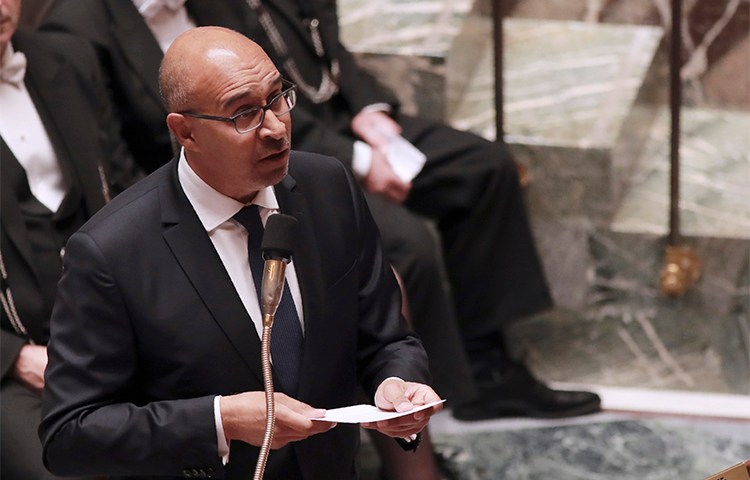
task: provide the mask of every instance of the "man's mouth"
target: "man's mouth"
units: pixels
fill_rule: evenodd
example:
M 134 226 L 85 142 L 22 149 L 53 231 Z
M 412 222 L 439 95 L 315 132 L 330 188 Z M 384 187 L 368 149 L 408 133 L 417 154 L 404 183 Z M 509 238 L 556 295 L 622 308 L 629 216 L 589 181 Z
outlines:
M 267 155 L 262 158 L 262 160 L 274 161 L 279 159 L 289 153 L 289 148 L 285 148 L 283 149 L 278 151 Z

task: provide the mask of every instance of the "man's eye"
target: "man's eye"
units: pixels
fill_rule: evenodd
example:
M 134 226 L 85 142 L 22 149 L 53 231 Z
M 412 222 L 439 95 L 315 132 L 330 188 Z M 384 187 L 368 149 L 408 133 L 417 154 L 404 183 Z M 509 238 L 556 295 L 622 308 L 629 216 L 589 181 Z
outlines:
M 247 119 L 252 118 L 257 112 L 256 108 L 251 110 L 249 110 L 242 112 L 239 113 L 236 118 L 239 119 Z

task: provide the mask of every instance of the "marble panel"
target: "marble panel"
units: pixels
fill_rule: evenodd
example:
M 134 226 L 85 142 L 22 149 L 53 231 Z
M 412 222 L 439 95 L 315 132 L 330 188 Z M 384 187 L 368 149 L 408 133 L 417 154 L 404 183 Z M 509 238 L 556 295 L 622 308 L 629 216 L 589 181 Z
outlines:
M 750 457 L 750 441 L 747 436 L 747 425 L 729 425 L 725 422 L 699 420 L 599 417 L 586 422 L 537 427 L 513 428 L 505 427 L 503 422 L 496 422 L 480 430 L 458 429 L 454 432 L 442 432 L 432 435 L 436 451 L 454 478 L 463 480 L 538 479 L 577 480 L 648 480 L 701 479 Z M 364 443 L 360 458 L 362 480 L 374 480 L 378 478 L 378 461 L 370 444 Z
M 660 295 L 657 279 L 664 260 L 665 239 L 637 234 L 621 234 L 593 229 L 588 241 L 590 257 L 581 259 L 588 267 L 584 282 L 588 287 L 587 304 L 574 310 L 558 309 L 518 323 L 510 332 L 515 348 L 526 353 L 530 363 L 538 374 L 545 379 L 578 383 L 749 394 L 750 390 L 750 325 L 747 260 L 750 256 L 750 242 L 743 240 L 719 239 L 689 239 L 690 244 L 699 252 L 703 261 L 703 277 L 685 296 L 675 299 Z
M 583 217 L 564 218 L 533 215 L 531 220 L 535 243 L 540 255 L 545 274 L 555 305 L 571 309 L 579 309 L 586 305 L 589 287 L 587 281 L 587 274 L 591 265 L 591 260 L 587 245 L 587 240 L 594 228 L 591 222 Z
M 747 83 L 750 78 L 750 46 L 746 43 L 750 35 L 750 4 L 742 0 L 694 0 L 689 2 L 682 2 L 683 17 L 682 28 L 683 55 L 684 63 L 683 71 L 685 104 L 705 108 L 750 108 Z M 550 19 L 642 25 L 658 25 L 668 31 L 671 23 L 670 0 L 664 0 L 533 0 L 514 0 L 507 15 L 520 18 Z M 726 55 L 733 55 L 736 61 L 728 66 L 723 60 Z M 490 0 L 477 0 L 479 4 L 487 4 Z
M 358 62 L 361 66 L 374 75 L 382 85 L 394 92 L 400 103 L 401 111 L 407 114 L 420 116 L 440 121 L 444 118 L 446 98 L 444 93 L 446 89 L 445 62 L 444 57 L 424 55 L 394 55 L 390 54 L 362 52 L 355 54 Z
M 556 217 L 585 217 L 596 224 L 610 219 L 614 208 L 611 192 L 611 150 L 600 148 L 581 149 L 576 147 L 519 143 L 510 143 L 509 147 L 516 160 L 526 166 L 530 181 L 527 191 L 527 206 L 534 216 L 544 220 Z
M 630 110 L 663 35 L 659 28 L 587 24 L 583 23 L 508 19 L 504 25 L 505 35 L 505 118 L 506 142 L 551 144 L 580 147 L 611 147 L 620 135 L 623 120 Z M 458 128 L 473 130 L 490 139 L 494 139 L 494 72 L 491 48 L 486 48 L 462 103 L 450 114 L 449 121 Z
M 441 56 L 450 49 L 453 37 L 458 34 L 463 19 L 472 7 L 472 0 L 383 0 L 376 2 L 364 0 L 338 0 L 338 7 L 341 40 L 353 51 L 360 52 L 387 53 L 401 55 L 418 55 Z
M 740 440 L 728 441 L 722 437 L 654 421 L 641 420 L 579 425 L 573 426 L 475 434 L 468 436 L 457 435 L 435 438 L 440 448 L 451 447 L 462 454 L 453 457 L 461 467 L 461 479 L 537 479 L 554 478 L 560 480 L 663 480 L 703 478 L 745 458 L 750 454 L 750 443 Z
M 684 235 L 738 238 L 750 238 L 750 114 L 742 112 L 684 109 L 681 116 L 680 179 L 680 206 L 681 230 Z M 665 234 L 668 229 L 669 201 L 669 139 L 670 131 L 669 112 L 662 109 L 653 125 L 646 147 L 631 181 L 631 186 L 614 218 L 613 230 Z
M 356 0 L 339 1 L 340 22 L 342 42 L 353 52 L 361 65 L 376 76 L 382 84 L 393 91 L 401 103 L 403 112 L 437 120 L 445 119 L 446 103 L 450 100 L 446 92 L 460 89 L 468 80 L 468 75 L 462 74 L 473 70 L 466 65 L 472 65 L 478 56 L 475 46 L 477 37 L 467 16 L 472 4 L 471 0 L 449 1 L 388 1 L 375 3 Z

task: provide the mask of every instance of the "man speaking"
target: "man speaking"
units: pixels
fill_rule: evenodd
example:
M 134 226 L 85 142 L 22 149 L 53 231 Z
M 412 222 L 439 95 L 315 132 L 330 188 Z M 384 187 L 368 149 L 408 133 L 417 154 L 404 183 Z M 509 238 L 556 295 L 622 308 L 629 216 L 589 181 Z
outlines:
M 420 342 L 402 326 L 399 289 L 381 250 L 379 235 L 355 180 L 337 159 L 290 151 L 290 110 L 295 105 L 295 92 L 259 46 L 238 33 L 213 26 L 189 30 L 174 41 L 161 64 L 160 83 L 170 130 L 183 148 L 180 156 L 116 198 L 70 239 L 52 320 L 43 419 L 40 429 L 46 466 L 57 475 L 92 474 L 122 477 L 184 477 L 249 478 L 254 469 L 265 427 L 265 405 L 261 367 L 261 316 L 251 264 L 259 230 L 271 214 L 284 213 L 298 218 L 293 261 L 287 269 L 289 317 L 293 319 L 282 332 L 273 332 L 282 350 L 271 349 L 275 380 L 285 393 L 276 393 L 276 426 L 265 478 L 356 479 L 354 459 L 359 437 L 357 425 L 336 425 L 311 419 L 325 414 L 325 409 L 353 405 L 358 384 L 379 408 L 401 411 L 440 399 L 430 387 L 426 356 Z M 423 430 L 436 407 L 368 426 L 396 438 L 408 438 Z

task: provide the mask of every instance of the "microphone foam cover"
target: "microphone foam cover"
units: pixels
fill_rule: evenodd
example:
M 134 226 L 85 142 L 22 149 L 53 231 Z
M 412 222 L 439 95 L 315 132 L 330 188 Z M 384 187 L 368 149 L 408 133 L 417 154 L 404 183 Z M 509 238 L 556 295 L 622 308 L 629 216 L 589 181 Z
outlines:
M 270 216 L 267 220 L 261 246 L 264 259 L 279 258 L 290 260 L 293 254 L 294 238 L 296 234 L 297 219 L 291 215 L 281 214 L 275 214 Z

